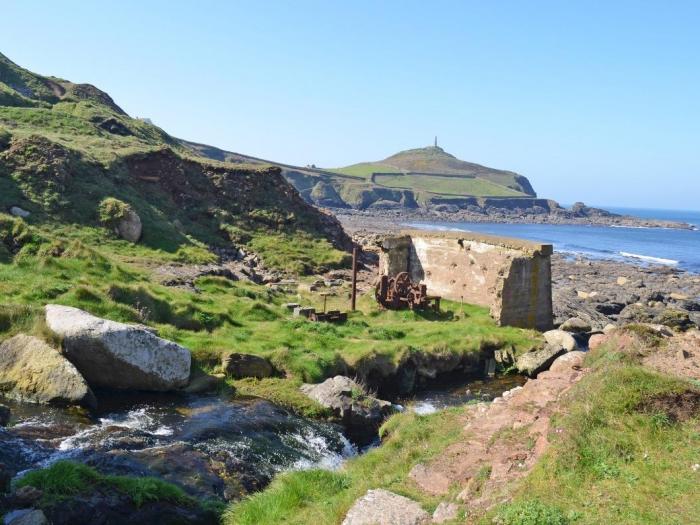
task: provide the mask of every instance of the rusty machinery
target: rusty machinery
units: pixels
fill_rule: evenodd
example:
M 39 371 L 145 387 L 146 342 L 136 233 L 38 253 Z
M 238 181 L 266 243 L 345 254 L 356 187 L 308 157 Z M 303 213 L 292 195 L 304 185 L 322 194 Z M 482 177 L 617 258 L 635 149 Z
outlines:
M 413 283 L 409 276 L 408 272 L 402 272 L 393 277 L 385 275 L 381 276 L 375 290 L 375 296 L 378 303 L 385 308 L 397 310 L 400 309 L 421 310 L 432 309 L 437 312 L 440 308 L 440 297 L 436 296 L 431 296 L 427 294 L 427 287 L 425 284 Z

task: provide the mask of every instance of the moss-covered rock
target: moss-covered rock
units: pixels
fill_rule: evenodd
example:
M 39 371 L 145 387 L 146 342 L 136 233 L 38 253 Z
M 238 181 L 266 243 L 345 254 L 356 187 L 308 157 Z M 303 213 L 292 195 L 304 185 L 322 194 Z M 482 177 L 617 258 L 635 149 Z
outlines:
M 92 407 L 96 406 L 96 399 L 85 380 L 75 367 L 56 350 L 38 338 L 25 335 L 18 335 L 0 344 L 0 389 L 7 395 L 22 400 L 41 403 L 66 404 L 74 404 Z

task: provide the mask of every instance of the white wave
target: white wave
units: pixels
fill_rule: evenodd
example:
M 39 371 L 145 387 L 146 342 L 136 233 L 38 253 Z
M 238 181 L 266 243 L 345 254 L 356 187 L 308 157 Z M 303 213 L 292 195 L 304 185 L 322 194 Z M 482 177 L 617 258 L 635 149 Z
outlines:
M 402 226 L 406 226 L 419 229 L 425 230 L 442 231 L 465 232 L 471 232 L 471 230 L 451 226 L 439 225 L 435 224 L 415 223 L 403 223 Z
M 173 434 L 173 429 L 166 426 L 158 425 L 150 414 L 147 413 L 147 408 L 140 408 L 129 411 L 124 419 L 100 418 L 101 427 L 116 426 L 128 428 L 132 430 L 139 430 L 155 436 L 168 436 Z
M 680 262 L 676 260 L 643 255 L 620 251 L 619 254 L 625 257 L 633 258 L 651 262 L 659 264 L 668 265 L 676 265 Z
M 290 435 L 297 443 L 303 446 L 311 457 L 298 459 L 291 468 L 293 470 L 304 470 L 312 468 L 319 468 L 327 470 L 336 470 L 341 467 L 345 460 L 358 454 L 357 448 L 342 434 L 339 437 L 343 446 L 341 451 L 337 452 L 332 449 L 328 441 L 323 437 L 314 433 L 308 429 L 301 432 Z

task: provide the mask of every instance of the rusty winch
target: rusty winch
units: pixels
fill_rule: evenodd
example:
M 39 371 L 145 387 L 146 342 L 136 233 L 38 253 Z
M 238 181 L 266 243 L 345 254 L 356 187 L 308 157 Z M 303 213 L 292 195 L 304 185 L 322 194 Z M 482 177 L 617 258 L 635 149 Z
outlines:
M 408 272 L 402 272 L 393 277 L 385 275 L 381 276 L 375 290 L 375 296 L 378 303 L 385 308 L 396 310 L 400 309 L 423 310 L 431 308 L 438 312 L 440 307 L 440 297 L 436 296 L 429 296 L 427 293 L 427 287 L 425 284 L 413 283 Z

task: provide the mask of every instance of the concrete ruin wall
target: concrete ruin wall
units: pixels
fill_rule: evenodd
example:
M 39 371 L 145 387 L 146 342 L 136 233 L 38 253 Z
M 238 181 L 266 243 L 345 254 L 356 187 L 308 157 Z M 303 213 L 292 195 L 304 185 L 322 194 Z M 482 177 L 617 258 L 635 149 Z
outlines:
M 422 281 L 426 284 L 430 295 L 438 295 L 444 298 L 489 307 L 494 318 L 499 324 L 544 330 L 552 327 L 551 262 L 552 245 L 514 239 L 461 232 L 431 232 L 415 230 L 404 232 L 400 236 L 385 238 L 381 245 L 380 264 L 380 273 L 392 276 L 407 270 L 414 282 Z

